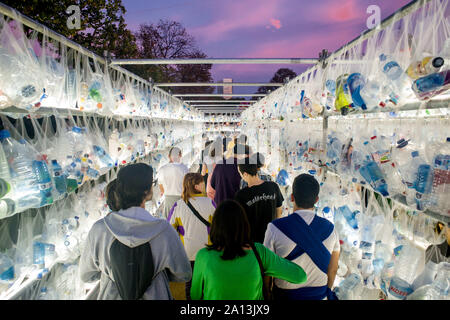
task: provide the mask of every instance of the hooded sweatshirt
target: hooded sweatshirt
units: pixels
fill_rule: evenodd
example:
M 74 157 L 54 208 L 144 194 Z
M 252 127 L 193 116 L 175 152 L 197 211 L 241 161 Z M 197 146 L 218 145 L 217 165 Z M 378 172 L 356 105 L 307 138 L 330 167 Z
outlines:
M 89 232 L 84 250 L 80 259 L 80 277 L 83 282 L 92 282 L 100 279 L 100 285 L 99 292 L 96 298 L 100 300 L 120 300 L 121 298 L 116 285 L 113 281 L 109 252 L 111 245 L 115 239 L 130 247 L 136 247 L 150 241 L 154 267 L 154 276 L 151 284 L 142 297 L 145 300 L 173 300 L 168 282 L 185 282 L 191 279 L 192 271 L 186 252 L 180 239 L 173 227 L 165 220 L 156 218 L 144 209 L 139 207 L 133 207 L 128 209 L 112 213 L 96 222 Z

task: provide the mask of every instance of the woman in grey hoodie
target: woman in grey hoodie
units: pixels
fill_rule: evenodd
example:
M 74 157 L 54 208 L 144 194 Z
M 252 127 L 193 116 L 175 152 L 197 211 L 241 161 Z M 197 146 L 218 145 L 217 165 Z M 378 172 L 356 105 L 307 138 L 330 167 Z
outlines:
M 112 243 L 116 239 L 126 246 L 133 248 L 148 242 L 150 243 L 154 267 L 154 276 L 151 284 L 145 292 L 141 299 L 150 300 L 173 300 L 168 282 L 186 282 L 191 279 L 192 271 L 186 252 L 180 239 L 173 227 L 165 220 L 156 218 L 144 209 L 145 203 L 152 199 L 153 170 L 150 166 L 140 163 L 126 166 L 119 171 L 115 185 L 115 194 L 117 198 L 116 209 L 121 209 L 109 214 L 95 223 L 89 232 L 85 246 L 80 261 L 80 276 L 82 281 L 89 282 L 100 280 L 100 287 L 96 300 L 110 300 L 121 299 L 118 289 L 114 281 L 111 267 L 110 250 Z

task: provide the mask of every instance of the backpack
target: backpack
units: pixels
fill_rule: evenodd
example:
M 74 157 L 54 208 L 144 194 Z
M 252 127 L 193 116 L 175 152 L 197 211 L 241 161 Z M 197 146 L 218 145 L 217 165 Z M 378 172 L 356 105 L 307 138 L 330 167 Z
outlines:
M 150 243 L 148 242 L 136 247 L 131 248 L 123 244 L 119 240 L 115 239 L 112 244 L 109 252 L 110 252 L 111 265 L 112 273 L 120 295 L 123 300 L 137 300 L 141 298 L 151 283 L 154 275 L 154 267 Z

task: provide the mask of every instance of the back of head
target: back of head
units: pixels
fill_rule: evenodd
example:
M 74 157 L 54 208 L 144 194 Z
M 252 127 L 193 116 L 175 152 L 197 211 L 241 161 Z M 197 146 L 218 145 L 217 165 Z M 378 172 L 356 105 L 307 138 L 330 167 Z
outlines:
M 257 164 L 258 169 L 264 166 L 265 164 L 265 158 L 263 154 L 259 152 L 255 153 L 255 156 Z
M 120 209 L 124 210 L 133 207 L 139 207 L 151 191 L 153 180 L 153 171 L 152 166 L 142 163 L 128 165 L 120 169 L 118 173 L 116 185 L 116 192 Z
M 117 183 L 117 179 L 116 179 L 108 183 L 105 192 L 106 202 L 108 206 L 111 210 L 115 212 L 120 210 L 120 202 L 116 191 Z
M 180 162 L 181 158 L 181 149 L 180 149 L 177 147 L 172 147 L 169 152 L 169 159 L 170 159 L 174 162 Z
M 243 161 L 239 162 L 238 161 L 238 166 L 239 170 L 242 174 L 246 173 L 252 176 L 256 176 L 258 172 L 258 167 L 257 156 L 258 155 L 254 154 L 248 158 Z
M 250 226 L 247 217 L 243 208 L 239 203 L 233 200 L 224 200 L 217 208 L 214 213 L 210 233 L 210 237 L 212 245 L 208 246 L 210 249 L 223 250 L 222 260 L 231 260 L 239 256 L 244 256 L 245 252 L 242 247 L 250 244 Z
M 181 198 L 187 203 L 190 198 L 194 195 L 200 193 L 195 189 L 195 185 L 197 185 L 204 181 L 203 176 L 199 173 L 188 173 L 184 176 L 183 183 L 183 188 Z
M 313 208 L 319 194 L 320 188 L 318 181 L 311 175 L 307 174 L 301 174 L 296 177 L 293 183 L 293 187 L 292 187 L 294 198 L 296 204 L 298 208 L 306 209 Z

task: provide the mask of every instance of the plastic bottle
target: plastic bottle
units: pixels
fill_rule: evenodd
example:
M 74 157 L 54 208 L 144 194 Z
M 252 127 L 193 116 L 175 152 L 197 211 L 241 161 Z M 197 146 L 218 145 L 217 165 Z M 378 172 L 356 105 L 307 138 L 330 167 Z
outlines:
M 3 281 L 7 282 L 13 280 L 15 276 L 14 265 L 14 263 L 11 258 L 5 254 L 1 253 L 0 254 L 0 282 L 4 282 Z
M 345 219 L 350 227 L 356 230 L 358 229 L 358 222 L 356 218 L 356 216 L 361 212 L 357 211 L 352 212 L 348 206 L 347 205 L 343 205 L 345 206 L 338 207 L 336 213 L 336 215 L 342 215 Z
M 410 170 L 415 173 L 414 177 L 413 188 L 417 191 L 415 196 L 416 198 L 416 206 L 418 210 L 423 210 L 430 206 L 429 196 L 431 192 L 432 188 L 433 178 L 433 169 L 420 155 L 419 151 L 415 150 L 411 154 Z
M 428 56 L 419 61 L 415 61 L 411 63 L 406 72 L 409 77 L 414 80 L 432 73 L 439 72 L 442 67 L 443 67 L 444 63 L 444 59 L 441 57 Z
M 382 88 L 380 84 L 377 80 L 372 80 L 370 79 L 366 81 L 364 86 L 360 89 L 359 93 L 366 107 L 369 111 L 374 109 L 380 107 L 382 108 L 386 106 L 382 97 Z
M 349 91 L 347 80 L 349 75 L 347 74 L 343 74 L 338 77 L 336 81 L 336 92 L 335 107 L 336 111 L 340 111 L 342 115 L 344 115 L 348 114 L 350 108 L 352 108 L 352 104 L 351 95 Z
M 53 198 L 52 193 L 53 185 L 49 170 L 46 162 L 43 158 L 39 155 L 37 160 L 33 160 L 32 164 L 33 170 L 37 178 L 37 182 L 40 190 L 41 196 L 41 202 L 40 206 L 42 206 L 53 203 Z M 28 146 L 24 145 L 24 149 Z M 30 152 L 30 156 L 32 155 Z
M 9 166 L 4 152 L 3 149 L 2 145 L 0 143 L 0 198 L 4 197 L 6 195 L 10 192 L 11 188 L 11 179 Z
M 359 298 L 359 294 L 361 293 L 362 289 L 361 282 L 362 284 L 362 279 L 359 275 L 355 273 L 352 273 L 347 277 L 340 283 L 338 287 L 335 288 L 335 292 L 339 300 L 358 300 Z
M 327 165 L 333 168 L 336 168 L 340 161 L 340 157 L 342 153 L 343 145 L 340 140 L 336 137 L 332 135 L 328 135 L 329 143 L 328 141 L 327 150 L 327 159 L 328 157 Z
M 412 88 L 416 96 L 420 100 L 425 100 L 429 99 L 446 91 L 450 88 L 450 74 L 449 70 L 445 70 L 437 73 L 430 74 L 426 76 L 419 78 L 414 81 Z
M 55 160 L 51 160 L 53 176 L 54 186 L 55 186 L 54 190 L 58 192 L 58 196 L 63 196 L 66 194 L 67 190 L 67 178 L 58 162 L 54 159 Z
M 101 162 L 102 164 L 109 168 L 113 167 L 114 166 L 114 162 L 107 152 L 101 147 L 97 145 L 94 145 L 93 147 L 94 153 L 98 158 Z
M 402 246 L 400 254 L 395 259 L 394 275 L 390 282 L 388 293 L 389 298 L 395 300 L 404 300 L 408 295 L 412 293 L 412 284 L 415 278 L 421 262 L 422 258 L 422 254 L 421 250 L 411 244 L 407 243 Z
M 439 144 L 435 147 L 436 153 L 433 160 L 433 167 L 434 173 L 432 185 L 432 189 L 430 197 L 430 201 L 433 207 L 437 207 L 440 211 L 445 212 L 450 216 L 450 197 L 448 197 L 450 190 L 450 137 L 447 137 L 445 144 Z
M 392 160 L 391 148 L 389 140 L 383 136 L 372 136 L 368 145 L 370 149 L 370 151 L 372 158 L 377 164 L 383 174 L 383 177 L 386 182 L 388 190 L 388 193 L 392 196 L 395 194 L 403 194 L 405 188 L 402 182 L 401 176 Z
M 366 110 L 367 108 L 366 104 L 362 97 L 360 93 L 363 88 L 364 88 L 365 84 L 365 80 L 361 73 L 353 73 L 351 74 L 350 74 L 347 80 L 349 89 L 354 106 L 357 107 L 361 108 L 362 110 Z
M 33 242 L 33 264 L 37 265 L 40 268 L 48 268 L 52 262 L 56 259 L 55 245 L 47 240 L 45 235 L 41 235 L 36 237 Z
M 34 159 L 29 158 L 30 154 L 29 146 L 22 144 L 11 138 L 9 130 L 2 130 L 0 133 L 0 140 L 7 160 L 10 165 L 11 180 L 13 185 L 10 198 L 14 200 L 15 204 L 15 211 L 20 212 L 26 209 L 34 207 L 39 207 L 43 201 L 39 184 L 38 178 L 36 175 L 36 166 L 33 166 Z
M 420 287 L 430 284 L 433 282 L 438 270 L 439 264 L 435 263 L 431 260 L 427 262 L 423 271 L 414 281 L 412 285 L 412 289 L 415 291 L 416 290 Z
M 390 84 L 390 89 L 394 90 L 389 95 L 391 99 L 396 100 L 409 97 L 411 94 L 410 81 L 399 64 L 390 56 L 384 54 L 380 54 L 379 59 L 382 73 L 386 76 Z
M 378 166 L 376 162 L 368 158 L 366 162 L 359 170 L 361 175 L 371 186 L 374 190 L 380 193 L 384 196 L 389 196 L 388 188 L 382 172 Z M 364 145 L 369 148 L 368 144 L 369 142 L 365 140 Z
M 446 262 L 441 262 L 438 266 L 436 276 L 433 282 L 430 284 L 425 285 L 415 290 L 407 299 L 410 300 L 450 300 L 450 294 L 449 296 L 450 288 L 450 263 Z

